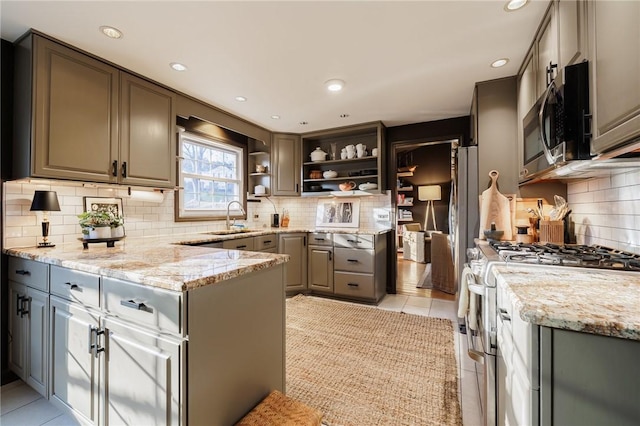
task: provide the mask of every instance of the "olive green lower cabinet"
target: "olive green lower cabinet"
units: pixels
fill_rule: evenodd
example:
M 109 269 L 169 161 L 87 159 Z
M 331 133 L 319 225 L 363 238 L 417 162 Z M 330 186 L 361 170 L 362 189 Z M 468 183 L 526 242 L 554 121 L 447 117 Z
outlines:
M 284 392 L 285 383 L 284 354 L 284 311 L 283 265 L 278 266 L 184 292 L 169 291 L 112 278 L 51 266 L 51 303 L 50 400 L 85 424 L 162 424 L 167 425 L 234 424 L 274 388 Z

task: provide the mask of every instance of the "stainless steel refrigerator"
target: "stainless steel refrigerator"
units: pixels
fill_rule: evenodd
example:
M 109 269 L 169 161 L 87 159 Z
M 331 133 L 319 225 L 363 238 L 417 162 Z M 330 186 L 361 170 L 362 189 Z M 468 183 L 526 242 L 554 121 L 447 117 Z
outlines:
M 457 151 L 450 202 L 450 227 L 453 237 L 452 246 L 458 292 L 456 299 L 458 299 L 462 272 L 466 261 L 466 249 L 475 247 L 474 238 L 478 236 L 479 216 L 479 210 L 478 163 L 478 146 L 469 147 L 458 147 Z M 464 319 L 459 321 L 463 323 Z

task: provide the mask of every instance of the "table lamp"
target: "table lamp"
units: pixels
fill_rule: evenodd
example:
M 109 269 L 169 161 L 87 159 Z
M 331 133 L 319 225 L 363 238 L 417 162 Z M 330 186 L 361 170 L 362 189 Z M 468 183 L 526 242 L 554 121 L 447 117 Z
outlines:
M 434 230 L 437 230 L 433 201 L 436 200 L 441 200 L 441 187 L 438 185 L 428 185 L 424 186 L 418 186 L 418 199 L 421 201 L 427 201 L 426 214 L 425 212 L 424 230 L 427 230 L 429 214 L 431 213 L 433 225 Z
M 55 247 L 55 245 L 48 241 L 49 229 L 48 212 L 53 211 L 60 211 L 60 208 L 56 191 L 40 191 L 36 190 L 33 199 L 31 206 L 30 211 L 43 211 L 42 226 L 42 230 L 43 242 L 39 243 L 37 247 L 40 248 Z

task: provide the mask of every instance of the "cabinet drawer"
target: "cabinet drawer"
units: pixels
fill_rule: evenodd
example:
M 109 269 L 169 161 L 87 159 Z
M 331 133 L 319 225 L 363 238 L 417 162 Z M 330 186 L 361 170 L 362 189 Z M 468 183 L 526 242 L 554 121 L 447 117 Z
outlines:
M 366 274 L 343 272 L 336 272 L 334 275 L 334 293 L 352 297 L 374 299 L 375 297 L 374 276 L 370 274 Z
M 374 249 L 374 235 L 350 234 L 333 234 L 334 247 L 339 247 L 354 248 L 367 249 Z
M 254 250 L 254 237 L 249 237 L 245 238 L 241 238 L 223 241 L 222 247 L 225 249 L 246 250 Z
M 8 278 L 9 280 L 24 284 L 30 287 L 47 292 L 49 291 L 49 282 L 48 278 L 49 266 L 50 265 L 31 260 L 13 257 L 10 256 L 8 262 Z
M 270 249 L 276 249 L 277 243 L 277 237 L 274 233 L 269 235 L 263 235 L 254 237 L 254 249 L 261 251 L 267 251 Z
M 99 284 L 100 280 L 98 275 L 68 269 L 57 266 L 51 266 L 50 279 L 51 293 L 72 301 L 76 301 L 84 305 L 89 305 L 95 307 L 99 307 Z
M 309 245 L 322 246 L 333 246 L 333 238 L 331 233 L 314 232 L 308 234 L 309 238 Z
M 129 319 L 146 326 L 175 333 L 180 333 L 182 329 L 182 293 L 168 291 L 111 278 L 103 277 L 103 310 L 119 317 Z
M 355 249 L 335 248 L 335 270 L 355 272 L 374 273 L 374 250 L 359 250 Z

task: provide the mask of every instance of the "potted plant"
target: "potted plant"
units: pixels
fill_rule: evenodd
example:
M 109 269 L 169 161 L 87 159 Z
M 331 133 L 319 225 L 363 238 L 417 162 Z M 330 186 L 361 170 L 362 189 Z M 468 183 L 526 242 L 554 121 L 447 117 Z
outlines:
M 122 216 L 111 215 L 111 221 L 110 225 L 111 229 L 111 237 L 115 238 L 116 237 L 124 237 L 124 225 L 123 227 L 124 220 Z
M 100 211 L 88 211 L 78 215 L 80 225 L 85 239 L 102 239 L 111 237 L 111 225 L 113 218 L 109 213 Z

